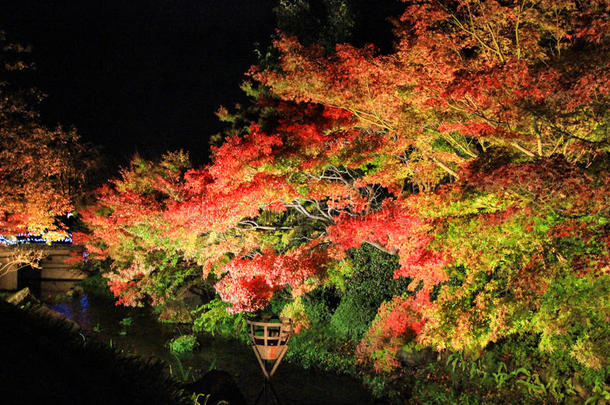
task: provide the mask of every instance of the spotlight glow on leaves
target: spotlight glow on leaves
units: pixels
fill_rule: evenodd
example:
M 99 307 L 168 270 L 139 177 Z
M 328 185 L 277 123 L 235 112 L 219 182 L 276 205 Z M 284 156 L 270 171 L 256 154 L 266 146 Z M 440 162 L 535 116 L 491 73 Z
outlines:
M 174 154 L 157 163 L 137 161 L 119 179 L 99 191 L 98 204 L 83 215 L 92 230 L 91 251 L 110 255 L 114 261 L 113 288 L 123 304 L 133 304 L 147 296 L 160 303 L 174 290 L 153 289 L 174 274 L 166 269 L 199 266 L 204 277 L 213 276 L 219 297 L 232 304 L 230 312 L 253 311 L 266 307 L 275 292 L 286 289 L 296 298 L 330 281 L 329 268 L 346 257 L 345 252 L 366 243 L 399 257 L 400 267 L 393 276 L 411 278 L 410 288 L 383 305 L 358 350 L 362 360 L 386 372 L 397 365 L 397 350 L 411 344 L 476 352 L 501 339 L 520 333 L 538 334 L 548 351 L 566 353 L 588 367 L 607 368 L 609 302 L 590 308 L 583 323 L 575 317 L 556 318 L 557 311 L 580 313 L 577 306 L 591 296 L 592 284 L 605 291 L 610 281 L 610 186 L 607 163 L 610 146 L 607 124 L 608 86 L 608 10 L 602 1 L 477 2 L 467 1 L 410 1 L 396 23 L 396 48 L 393 54 L 379 55 L 372 45 L 361 49 L 342 44 L 328 57 L 320 46 L 303 47 L 295 38 L 280 35 L 275 44 L 280 53 L 278 69 L 251 68 L 250 75 L 271 90 L 272 95 L 261 91 L 257 106 L 274 112 L 275 121 L 254 123 L 242 132 L 229 135 L 214 151 L 211 165 L 191 169 L 183 154 Z

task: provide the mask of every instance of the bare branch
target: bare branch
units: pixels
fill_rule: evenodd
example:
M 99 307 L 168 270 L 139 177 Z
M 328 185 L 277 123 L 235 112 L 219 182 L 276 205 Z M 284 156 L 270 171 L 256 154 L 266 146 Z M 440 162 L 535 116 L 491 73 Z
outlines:
M 238 223 L 238 225 L 244 227 L 241 229 L 246 230 L 292 230 L 296 228 L 297 227 L 291 226 L 267 226 L 261 225 L 252 220 L 243 220 Z
M 368 241 L 363 242 L 366 243 L 384 252 L 389 254 L 394 255 L 398 254 L 398 252 L 399 250 L 395 248 L 390 250 L 390 249 L 385 248 L 376 242 Z

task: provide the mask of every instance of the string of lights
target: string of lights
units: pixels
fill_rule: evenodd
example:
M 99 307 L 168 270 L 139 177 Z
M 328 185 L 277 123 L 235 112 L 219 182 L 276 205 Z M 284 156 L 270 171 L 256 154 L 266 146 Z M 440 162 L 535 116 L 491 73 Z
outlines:
M 53 238 L 45 237 L 45 233 L 41 234 L 21 233 L 14 236 L 7 237 L 3 235 L 0 235 L 0 245 L 11 246 L 27 244 L 57 244 L 68 245 L 72 244 L 72 234 L 67 234 L 62 238 Z

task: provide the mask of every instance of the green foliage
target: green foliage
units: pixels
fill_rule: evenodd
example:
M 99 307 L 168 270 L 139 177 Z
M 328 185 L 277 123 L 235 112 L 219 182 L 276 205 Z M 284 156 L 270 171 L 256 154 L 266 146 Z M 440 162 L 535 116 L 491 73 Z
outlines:
M 121 325 L 121 330 L 119 331 L 119 335 L 122 336 L 126 336 L 128 332 L 127 331 L 132 325 L 133 321 L 131 317 L 127 317 L 122 319 L 119 323 L 120 327 Z
M 197 332 L 204 331 L 213 334 L 219 334 L 224 336 L 233 337 L 246 341 L 247 340 L 246 331 L 246 318 L 244 314 L 231 314 L 227 312 L 227 308 L 231 305 L 221 301 L 218 297 L 208 303 L 191 312 L 194 318 L 193 325 L 193 331 Z
M 101 273 L 97 273 L 93 275 L 86 278 L 79 282 L 79 284 L 83 289 L 83 290 L 89 297 L 93 297 L 108 300 L 113 300 L 114 297 L 108 286 L 108 281 Z
M 340 291 L 345 292 L 346 288 L 346 280 L 352 273 L 354 269 L 351 261 L 344 259 L 336 262 L 327 269 L 328 277 L 329 277 L 328 284 L 332 285 L 339 289 Z
M 228 137 L 236 135 L 243 136 L 250 133 L 250 127 L 251 123 L 256 122 L 262 129 L 270 129 L 275 127 L 281 115 L 276 109 L 271 106 L 262 106 L 254 101 L 260 98 L 272 98 L 273 96 L 266 87 L 248 80 L 241 84 L 240 88 L 250 100 L 246 105 L 236 104 L 231 111 L 227 107 L 222 106 L 217 110 L 216 114 L 220 121 L 227 125 L 222 132 L 212 135 L 209 141 L 210 145 L 215 146 L 221 145 Z M 257 49 L 256 52 L 258 57 L 259 63 L 273 66 L 277 57 L 275 49 L 271 48 L 264 53 Z
M 306 295 L 303 299 L 303 305 L 311 326 L 313 328 L 326 328 L 329 324 L 331 318 L 340 303 L 341 297 L 336 289 L 331 287 L 321 287 Z
M 352 272 L 348 273 L 344 282 L 345 290 L 343 296 L 330 321 L 332 331 L 339 336 L 358 343 L 375 317 L 380 304 L 396 295 L 400 295 L 406 290 L 409 280 L 403 278 L 395 280 L 393 274 L 399 266 L 397 257 L 381 251 L 365 243 L 359 248 L 349 252 Z
M 196 393 L 193 393 L 191 397 L 192 401 L 193 401 L 193 405 L 208 405 L 208 401 L 210 400 L 211 396 L 211 394 Z M 220 401 L 215 402 L 215 405 L 229 405 L 229 402 L 222 400 L 218 400 Z M 203 402 L 199 401 L 203 400 Z
M 133 319 L 130 317 L 125 317 L 127 318 L 123 318 L 120 322 L 120 325 L 125 328 L 131 327 L 133 322 Z
M 610 317 L 610 279 L 606 277 L 601 277 L 590 280 L 581 278 L 569 277 L 553 284 L 543 298 L 540 309 L 532 321 L 532 329 L 542 335 L 539 346 L 540 350 L 548 352 L 557 352 L 574 359 L 584 367 L 596 370 L 610 369 L 610 327 L 608 321 Z
M 411 387 L 411 401 L 415 403 L 438 404 L 444 403 L 489 404 L 501 403 L 514 404 L 528 404 L 551 403 L 562 404 L 595 403 L 608 395 L 608 386 L 603 373 L 594 370 L 575 372 L 582 369 L 576 360 L 567 356 L 544 352 L 537 349 L 541 339 L 537 335 L 529 334 L 522 334 L 492 344 L 483 351 L 475 355 L 449 351 L 417 363 L 407 362 L 400 373 L 369 375 L 364 376 L 364 382 L 375 395 L 395 400 L 405 396 L 405 386 Z
M 179 354 L 184 353 L 191 352 L 198 348 L 199 344 L 195 335 L 182 335 L 172 339 L 169 343 L 170 352 Z
M 302 297 L 297 297 L 294 301 L 290 302 L 284 306 L 280 315 L 282 317 L 291 319 L 294 325 L 297 325 L 296 328 L 301 328 L 304 324 L 305 326 L 309 325 L 309 319 L 306 312 L 305 306 L 303 302 Z
M 334 51 L 335 45 L 339 43 L 347 42 L 351 35 L 352 29 L 355 23 L 353 12 L 351 9 L 349 0 L 281 0 L 275 10 L 278 22 L 278 27 L 281 31 L 298 37 L 301 42 L 307 45 L 316 44 L 321 44 L 330 52 Z
M 334 332 L 341 336 L 355 341 L 359 341 L 368 329 L 377 312 L 377 308 L 373 307 L 367 303 L 360 300 L 358 296 L 350 295 L 346 295 L 342 300 L 337 310 L 333 315 L 331 322 L 332 327 Z
M 293 302 L 287 291 L 276 293 L 267 310 L 277 315 L 282 308 L 282 314 L 293 318 L 298 323 L 305 325 L 291 340 L 287 359 L 304 367 L 357 375 L 358 371 L 355 353 L 356 345 L 369 327 L 376 314 L 380 304 L 394 295 L 405 292 L 409 279 L 393 279 L 394 272 L 398 267 L 398 258 L 367 245 L 350 251 L 347 259 L 338 263 L 337 268 L 332 272 L 332 280 L 326 284 L 299 298 Z
M 316 329 L 311 328 L 304 329 L 293 337 L 290 342 L 290 348 L 286 356 L 289 361 L 297 363 L 301 367 L 347 374 L 356 375 L 357 372 L 356 359 L 354 355 L 354 346 L 346 341 L 332 336 L 332 332 L 327 329 Z
M 299 327 L 299 332 L 294 335 L 290 342 L 290 349 L 286 356 L 289 361 L 296 363 L 303 367 L 355 375 L 357 370 L 354 352 L 354 343 L 337 336 L 330 324 L 330 320 L 340 300 L 336 289 L 331 286 L 317 288 L 311 292 L 293 301 L 290 300 L 290 296 L 285 293 L 276 294 L 270 305 L 277 315 L 278 308 L 282 308 L 282 315 L 291 317 Z
M 192 281 L 200 278 L 200 269 L 190 266 L 185 263 L 177 263 L 177 256 L 166 256 L 164 252 L 156 252 L 158 256 L 150 261 L 152 263 L 157 263 L 156 271 L 150 275 L 150 282 L 143 286 L 143 291 L 152 296 L 159 297 L 163 297 L 168 301 L 176 297 L 182 291 L 191 284 Z
M 268 305 L 265 309 L 261 311 L 261 314 L 275 316 L 279 315 L 286 310 L 287 305 L 288 306 L 298 307 L 303 309 L 303 305 L 302 301 L 300 297 L 295 299 L 294 300 L 287 288 L 275 293 Z
M 190 381 L 192 377 L 192 369 L 189 367 L 188 369 L 184 369 L 182 362 L 176 352 L 172 352 L 173 356 L 176 362 L 174 368 L 170 363 L 169 367 L 170 375 L 175 378 L 184 383 L 186 383 Z
M 211 394 L 196 393 L 193 393 L 191 398 L 193 401 L 193 405 L 207 405 L 208 401 L 211 396 Z M 200 400 L 204 400 L 201 403 Z

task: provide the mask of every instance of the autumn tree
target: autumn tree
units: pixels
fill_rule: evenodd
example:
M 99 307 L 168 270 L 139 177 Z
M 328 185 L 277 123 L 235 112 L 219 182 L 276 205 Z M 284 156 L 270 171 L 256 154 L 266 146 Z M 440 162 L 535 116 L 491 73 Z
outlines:
M 74 129 L 66 130 L 60 127 L 50 129 L 40 125 L 40 118 L 35 108 L 44 97 L 36 89 L 18 86 L 20 75 L 33 67 L 23 58 L 30 49 L 7 41 L 1 32 L 0 43 L 2 50 L 0 57 L 1 72 L 0 87 L 0 188 L 0 234 L 9 237 L 19 233 L 47 233 L 47 238 L 62 237 L 64 228 L 58 218 L 75 210 L 75 197 L 82 189 L 87 171 L 91 168 L 92 154 L 89 148 L 81 144 L 79 137 Z
M 120 171 L 121 177 L 95 191 L 96 204 L 80 211 L 81 218 L 87 225 L 89 230 L 87 234 L 80 232 L 74 234 L 74 242 L 87 245 L 91 259 L 104 260 L 109 257 L 113 258 L 112 273 L 108 274 L 110 288 L 117 298 L 117 304 L 130 305 L 140 305 L 146 293 L 158 305 L 162 305 L 175 289 L 181 287 L 185 278 L 194 271 L 183 265 L 182 251 L 175 240 L 170 240 L 167 236 L 173 229 L 164 217 L 164 213 L 173 202 L 182 198 L 178 185 L 183 181 L 184 172 L 190 167 L 188 155 L 182 152 L 167 153 L 159 162 L 149 162 L 139 157 L 135 157 L 129 166 Z
M 288 293 L 298 303 L 309 294 L 349 276 L 349 251 L 365 244 L 399 258 L 392 277 L 409 279 L 409 287 L 384 303 L 357 349 L 362 362 L 387 373 L 399 365 L 398 352 L 426 346 L 438 351 L 454 351 L 475 357 L 492 345 L 513 337 L 535 336 L 539 350 L 566 362 L 562 372 L 571 379 L 584 377 L 590 394 L 606 385 L 610 336 L 607 294 L 610 281 L 610 184 L 608 180 L 608 8 L 604 1 L 409 1 L 396 23 L 396 52 L 381 56 L 372 45 L 360 49 L 344 43 L 329 56 L 320 45 L 304 46 L 294 37 L 282 35 L 275 44 L 279 52 L 279 69 L 251 68 L 250 75 L 271 90 L 257 99 L 258 107 L 275 111 L 271 125 L 255 122 L 228 136 L 212 151 L 212 164 L 175 173 L 144 163 L 132 167 L 110 187 L 102 190 L 101 204 L 89 211 L 88 221 L 95 229 L 93 241 L 104 246 L 118 265 L 114 274 L 135 300 L 146 297 L 148 287 L 167 278 L 159 264 L 160 257 L 200 266 L 232 313 L 263 310 L 278 292 Z M 291 305 L 292 315 L 306 326 L 308 314 L 295 312 L 299 305 Z

